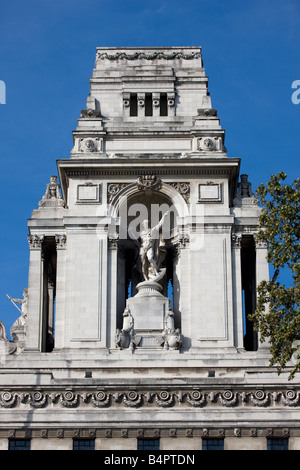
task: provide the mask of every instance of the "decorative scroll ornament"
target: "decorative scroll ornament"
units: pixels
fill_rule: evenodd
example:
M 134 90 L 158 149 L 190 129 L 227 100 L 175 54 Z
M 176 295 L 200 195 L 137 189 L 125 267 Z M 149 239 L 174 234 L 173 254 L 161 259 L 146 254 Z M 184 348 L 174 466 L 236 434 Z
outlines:
M 93 404 L 97 407 L 103 407 L 107 406 L 110 402 L 110 394 L 106 394 L 106 393 L 102 391 L 98 391 L 97 393 L 91 395 L 91 400 Z
M 165 391 L 161 391 L 161 392 L 155 395 L 155 399 L 156 403 L 160 406 L 167 407 L 173 404 L 174 398 L 173 394 L 168 393 L 170 392 Z
M 167 184 L 173 187 L 185 200 L 188 204 L 190 201 L 190 183 L 180 182 L 169 182 Z
M 300 398 L 300 392 L 297 393 L 293 390 L 288 390 L 285 395 L 285 397 L 283 394 L 282 399 L 283 403 L 288 406 L 294 406 L 298 405 Z
M 0 406 L 6 408 L 10 408 L 14 406 L 16 402 L 17 398 L 17 394 L 11 394 L 13 393 L 6 391 L 8 392 L 3 392 L 0 396 Z
M 194 390 L 194 391 L 187 395 L 187 401 L 193 406 L 202 406 L 205 402 L 206 399 L 205 394 L 201 394 L 201 392 L 197 390 Z
M 138 394 L 134 391 L 131 391 L 127 393 L 129 394 L 125 394 L 123 400 L 126 405 L 130 407 L 136 407 L 141 404 L 142 400 L 142 395 Z
M 77 393 L 76 395 L 71 391 L 66 391 L 65 393 L 60 396 L 60 400 L 63 406 L 68 407 L 73 407 L 77 405 L 79 400 L 79 396 Z
M 109 183 L 107 189 L 107 200 L 109 204 L 115 196 L 123 189 L 130 184 L 128 183 Z
M 265 406 L 268 404 L 269 400 L 269 393 L 267 393 L 262 390 L 258 390 L 254 393 L 255 394 L 251 393 L 251 400 L 255 405 L 260 406 Z
M 99 138 L 81 138 L 79 141 L 79 150 L 83 152 L 94 152 L 101 151 L 101 144 L 102 140 Z
M 46 405 L 47 401 L 47 394 L 43 395 L 40 391 L 37 391 L 29 395 L 29 401 L 31 406 L 35 408 L 40 408 Z
M 160 190 L 161 188 L 162 183 L 160 178 L 159 178 L 155 175 L 143 175 L 138 178 L 136 182 L 138 190 Z
M 237 403 L 238 398 L 238 394 L 233 392 L 229 390 L 227 390 L 222 393 L 224 394 L 220 394 L 220 401 L 223 406 L 229 406 L 227 407 L 235 406 Z

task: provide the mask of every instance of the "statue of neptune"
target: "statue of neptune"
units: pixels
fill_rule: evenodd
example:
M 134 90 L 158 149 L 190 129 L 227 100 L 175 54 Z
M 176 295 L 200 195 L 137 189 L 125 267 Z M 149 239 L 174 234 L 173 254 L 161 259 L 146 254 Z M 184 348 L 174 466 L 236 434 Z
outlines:
M 140 233 L 141 244 L 140 249 L 140 254 L 142 266 L 142 272 L 145 280 L 156 280 L 157 276 L 159 276 L 159 272 L 160 266 L 166 254 L 165 242 L 162 235 L 159 232 L 169 211 L 167 211 L 163 216 L 159 223 L 153 228 L 149 228 L 148 220 L 144 220 L 142 223 L 142 227 Z

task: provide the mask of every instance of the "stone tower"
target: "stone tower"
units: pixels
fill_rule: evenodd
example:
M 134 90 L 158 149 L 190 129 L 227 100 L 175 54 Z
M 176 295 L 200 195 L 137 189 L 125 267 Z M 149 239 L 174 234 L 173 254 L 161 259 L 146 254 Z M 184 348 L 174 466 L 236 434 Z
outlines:
M 73 448 L 74 442 L 93 442 L 96 449 L 136 449 L 151 443 L 161 449 L 201 449 L 214 438 L 226 448 L 266 448 L 268 438 L 289 439 L 290 449 L 299 446 L 300 434 L 295 422 L 300 391 L 288 387 L 286 376 L 277 377 L 276 371 L 270 369 L 268 347 L 260 342 L 248 318 L 255 308 L 257 283 L 269 277 L 265 246 L 257 241 L 259 208 L 247 176 L 239 175 L 240 159 L 228 157 L 217 111 L 212 107 L 200 47 L 175 47 L 171 48 L 98 48 L 86 109 L 82 110 L 73 138 L 70 158 L 57 161 L 59 180 L 52 175 L 43 196 L 28 223 L 30 256 L 28 286 L 23 299 L 11 299 L 22 304 L 22 315 L 10 330 L 13 341 L 9 341 L 1 323 L 0 446 L 5 449 L 15 440 L 30 440 L 31 449 Z

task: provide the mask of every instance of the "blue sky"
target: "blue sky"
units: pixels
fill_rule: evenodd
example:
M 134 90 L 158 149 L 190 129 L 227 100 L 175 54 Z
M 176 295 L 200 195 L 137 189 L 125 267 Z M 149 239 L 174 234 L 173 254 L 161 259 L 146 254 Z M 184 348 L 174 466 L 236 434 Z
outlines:
M 6 293 L 15 297 L 22 297 L 23 288 L 27 287 L 29 252 L 27 238 L 27 220 L 43 195 L 50 175 L 57 174 L 56 159 L 69 158 L 72 142 L 72 132 L 76 127 L 80 111 L 85 107 L 97 46 L 201 46 L 213 105 L 217 110 L 226 133 L 225 143 L 230 157 L 242 157 L 241 171 L 248 174 L 254 190 L 260 182 L 266 182 L 271 174 L 283 170 L 290 180 L 299 176 L 300 105 L 292 104 L 292 82 L 300 79 L 300 0 L 138 0 L 0 0 L 0 79 L 6 84 L 6 104 L 0 104 L 1 220 L 0 318 L 6 326 L 7 332 L 19 313 L 6 298 Z

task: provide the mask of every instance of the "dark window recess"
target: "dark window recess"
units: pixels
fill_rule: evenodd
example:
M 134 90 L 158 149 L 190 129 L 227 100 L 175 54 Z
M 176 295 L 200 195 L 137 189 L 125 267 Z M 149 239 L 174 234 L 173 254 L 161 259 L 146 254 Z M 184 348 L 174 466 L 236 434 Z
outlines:
M 9 450 L 30 450 L 30 440 L 26 439 L 20 439 L 16 440 L 9 440 Z
M 256 351 L 258 348 L 258 337 L 257 333 L 254 329 L 253 323 L 248 317 L 255 312 L 256 306 L 256 254 L 254 238 L 251 234 L 250 236 L 242 236 L 241 253 L 242 285 L 243 297 L 243 309 L 244 331 L 244 348 L 248 351 Z
M 224 450 L 224 439 L 220 439 L 214 438 L 216 439 L 203 439 L 202 442 L 202 450 Z
M 146 93 L 145 96 L 145 116 L 153 116 L 153 106 L 152 97 L 152 93 Z
M 288 438 L 268 438 L 267 441 L 267 450 L 288 450 Z
M 135 93 L 131 93 L 130 96 L 130 116 L 136 116 L 138 115 L 138 111 L 137 94 Z
M 41 349 L 42 352 L 51 352 L 54 347 L 54 335 L 55 313 L 56 280 L 56 270 L 57 258 L 55 237 L 45 237 L 42 250 L 43 256 L 43 293 L 42 316 L 42 326 Z
M 138 443 L 137 450 L 159 450 L 159 439 L 138 439 Z
M 160 116 L 167 116 L 168 114 L 167 98 L 167 94 L 165 93 L 161 93 L 160 96 Z
M 95 440 L 93 439 L 73 439 L 73 450 L 95 450 Z

